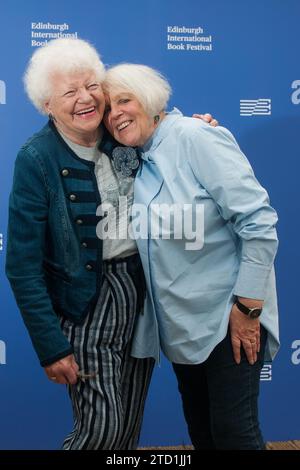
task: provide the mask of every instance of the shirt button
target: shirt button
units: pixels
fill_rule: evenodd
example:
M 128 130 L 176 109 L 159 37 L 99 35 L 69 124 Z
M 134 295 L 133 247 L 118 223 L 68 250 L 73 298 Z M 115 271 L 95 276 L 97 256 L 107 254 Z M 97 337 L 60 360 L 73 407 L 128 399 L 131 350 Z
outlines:
M 82 240 L 81 245 L 83 248 L 87 248 L 88 246 L 86 242 L 84 240 L 83 242 Z
M 82 225 L 83 224 L 83 220 L 81 219 L 77 219 L 76 222 L 77 225 Z
M 64 168 L 61 172 L 61 175 L 65 177 L 69 175 L 69 170 L 65 168 L 65 170 Z
M 86 264 L 85 267 L 87 271 L 92 271 L 93 268 L 92 265 L 88 264 Z
M 78 197 L 74 194 L 71 194 L 70 193 L 69 198 L 72 202 L 76 200 L 77 198 Z

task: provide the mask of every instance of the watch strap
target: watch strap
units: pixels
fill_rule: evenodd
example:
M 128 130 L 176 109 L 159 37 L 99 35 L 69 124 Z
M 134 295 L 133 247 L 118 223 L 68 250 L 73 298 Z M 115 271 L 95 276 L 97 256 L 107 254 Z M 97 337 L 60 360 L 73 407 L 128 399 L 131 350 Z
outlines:
M 251 317 L 252 315 L 254 318 L 259 317 L 262 311 L 262 308 L 256 307 L 250 308 L 241 303 L 237 298 L 236 299 L 235 303 L 240 311 L 246 315 Z

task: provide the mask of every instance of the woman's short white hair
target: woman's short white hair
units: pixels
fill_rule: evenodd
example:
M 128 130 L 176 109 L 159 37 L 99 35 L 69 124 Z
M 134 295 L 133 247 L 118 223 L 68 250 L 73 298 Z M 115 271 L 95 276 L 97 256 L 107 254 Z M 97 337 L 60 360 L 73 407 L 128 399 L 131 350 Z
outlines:
M 124 63 L 112 67 L 107 70 L 105 80 L 103 83 L 103 90 L 109 92 L 119 90 L 128 91 L 136 97 L 143 107 L 146 113 L 151 117 L 156 115 L 165 110 L 171 93 L 171 88 L 169 83 L 167 80 L 161 73 L 154 69 L 145 65 L 137 64 Z
M 34 105 L 41 113 L 45 114 L 44 105 L 46 101 L 50 98 L 53 92 L 52 87 L 51 76 L 56 73 L 66 74 L 81 71 L 90 71 L 95 73 L 97 79 L 101 83 L 105 77 L 105 68 L 96 49 L 91 44 L 84 40 L 72 38 L 63 38 L 49 41 L 46 45 L 41 47 L 34 52 L 29 62 L 23 78 L 26 92 L 29 98 Z

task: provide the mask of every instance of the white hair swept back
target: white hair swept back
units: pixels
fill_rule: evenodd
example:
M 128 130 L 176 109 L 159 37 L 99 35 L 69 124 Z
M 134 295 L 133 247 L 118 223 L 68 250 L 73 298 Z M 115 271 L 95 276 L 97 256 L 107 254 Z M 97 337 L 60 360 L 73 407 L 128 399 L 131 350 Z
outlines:
M 71 73 L 79 71 L 90 71 L 95 73 L 97 79 L 101 83 L 105 77 L 105 68 L 96 49 L 91 44 L 84 40 L 72 38 L 63 38 L 49 41 L 46 45 L 39 48 L 33 53 L 23 77 L 26 93 L 33 104 L 41 113 L 45 114 L 44 103 L 51 97 L 52 91 L 51 76 L 56 73 Z
M 152 117 L 165 110 L 172 91 L 169 83 L 167 80 L 161 73 L 154 69 L 145 65 L 137 64 L 124 63 L 112 67 L 107 70 L 105 80 L 103 83 L 103 89 L 108 92 L 117 90 L 126 91 L 134 95 L 139 101 L 148 115 Z

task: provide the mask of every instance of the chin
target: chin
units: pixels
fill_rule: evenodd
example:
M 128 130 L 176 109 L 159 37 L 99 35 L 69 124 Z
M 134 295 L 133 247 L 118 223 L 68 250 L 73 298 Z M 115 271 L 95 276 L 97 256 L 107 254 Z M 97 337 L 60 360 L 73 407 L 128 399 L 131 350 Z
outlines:
M 114 136 L 114 137 L 117 141 L 118 142 L 123 145 L 128 146 L 133 146 L 133 145 L 130 140 L 122 138 L 121 138 L 117 135 Z
M 138 142 L 137 144 L 138 139 L 136 138 L 128 132 L 127 135 L 121 135 L 117 132 L 114 132 L 114 137 L 117 141 L 123 145 L 133 147 L 138 146 Z
M 131 147 L 135 147 L 139 145 L 135 142 L 133 141 L 123 141 L 123 143 L 122 141 L 123 145 Z
M 127 138 L 128 139 L 124 138 L 122 140 L 123 145 L 130 146 L 130 147 L 134 147 L 139 146 L 139 143 L 137 139 Z

